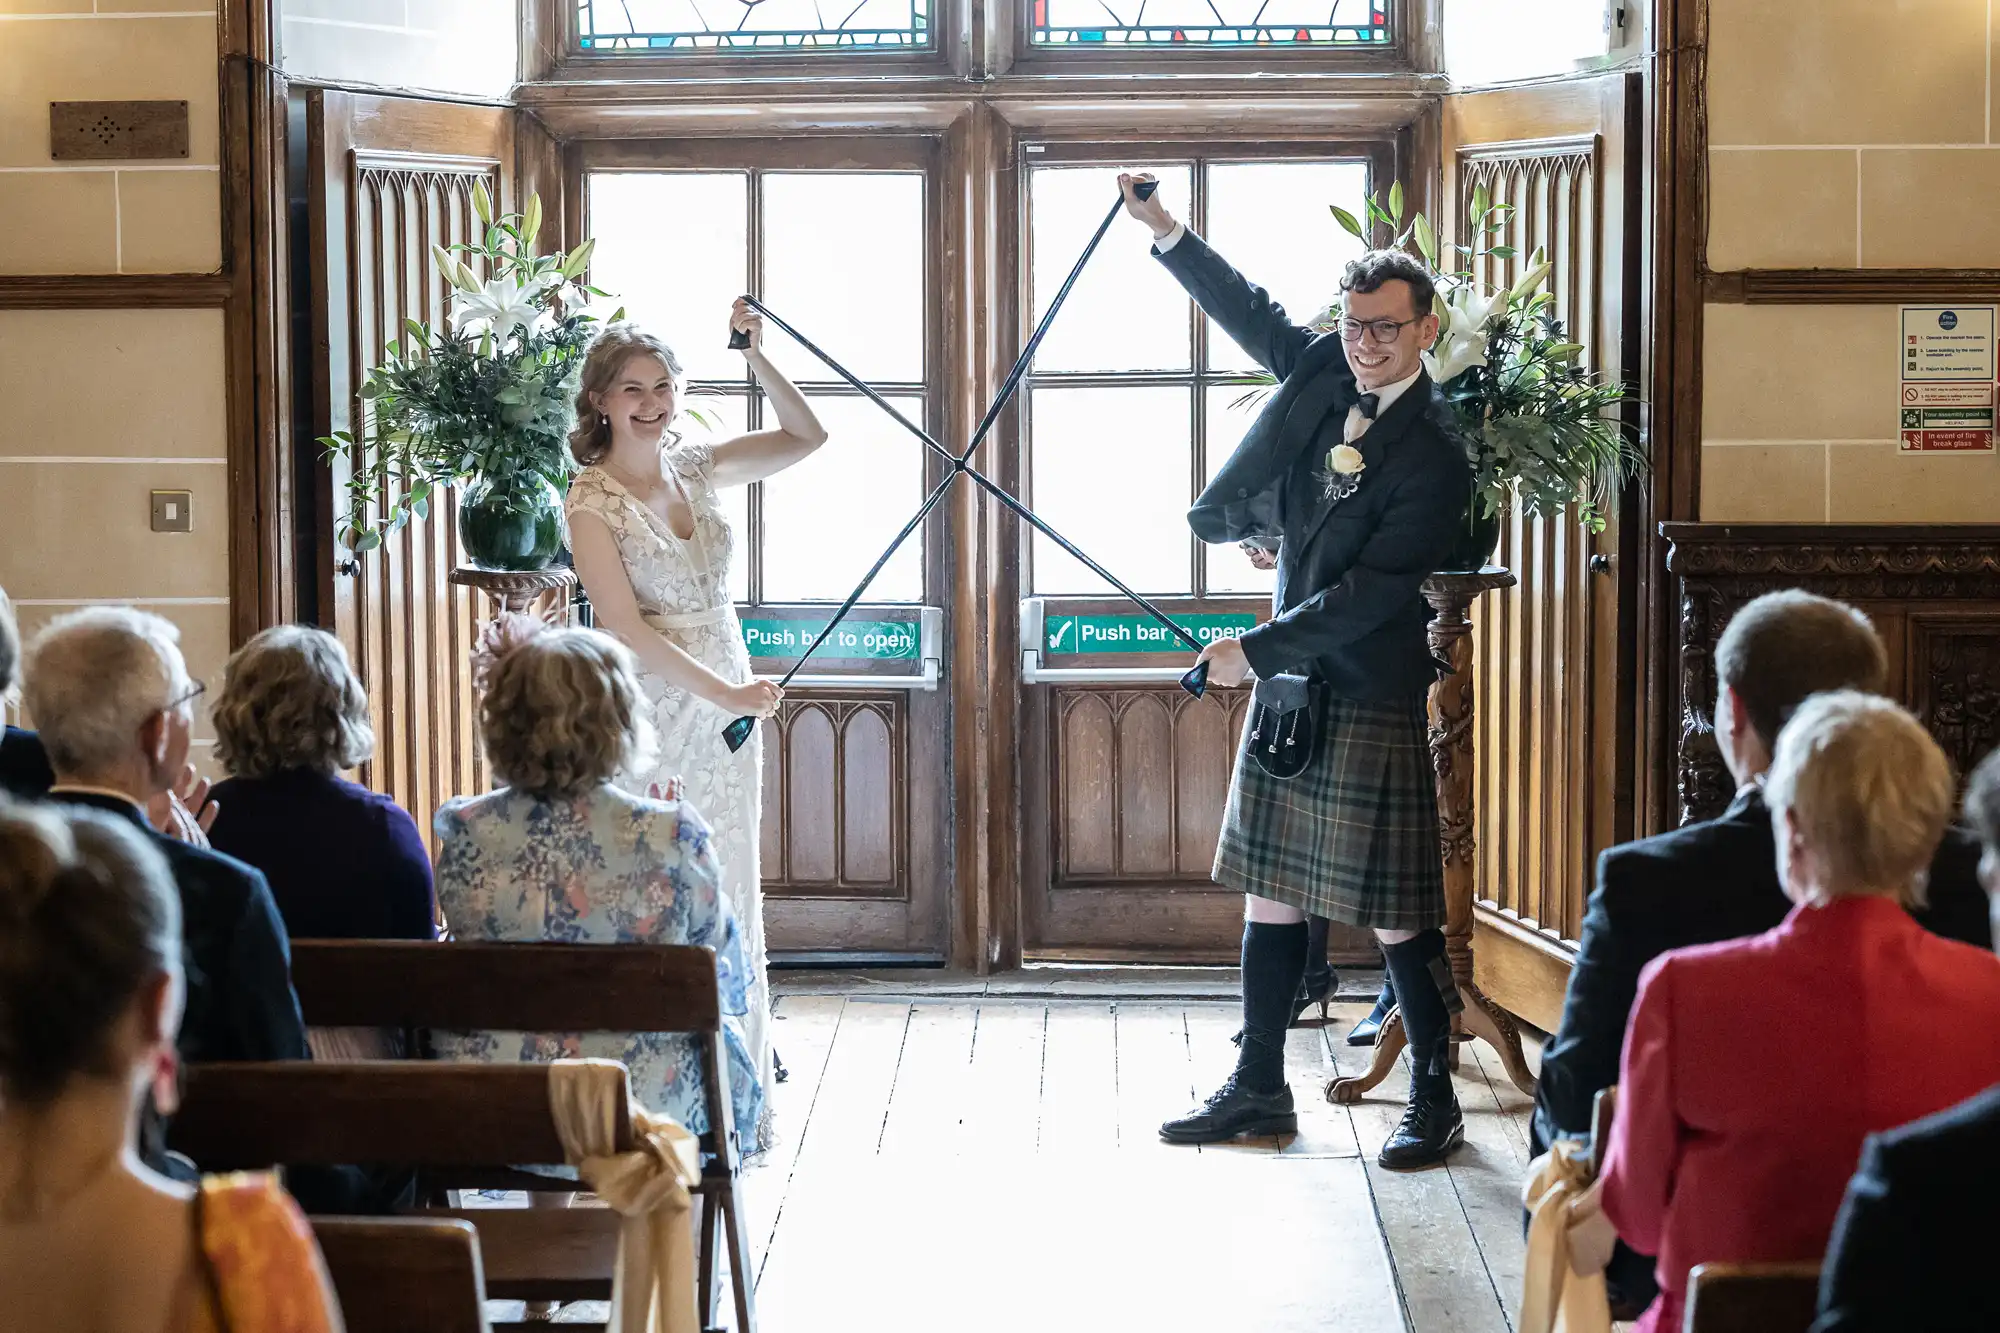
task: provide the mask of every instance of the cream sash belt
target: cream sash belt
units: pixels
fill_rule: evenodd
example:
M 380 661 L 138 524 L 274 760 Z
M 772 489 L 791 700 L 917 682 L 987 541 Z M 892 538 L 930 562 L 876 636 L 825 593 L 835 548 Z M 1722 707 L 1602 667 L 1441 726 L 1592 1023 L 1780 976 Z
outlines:
M 609 1333 L 699 1333 L 690 1187 L 701 1177 L 699 1139 L 671 1118 L 651 1114 L 630 1099 L 627 1071 L 622 1064 L 605 1059 L 555 1060 L 551 1066 L 550 1096 L 552 1116 L 567 1158 L 585 1184 L 622 1218 Z M 635 1149 L 617 1153 L 612 1134 L 619 1101 L 628 1102 Z
M 1522 1303 L 1516 1323 L 1517 1333 L 1609 1333 L 1611 1324 L 1603 1269 L 1609 1257 L 1610 1240 L 1590 1236 L 1602 1214 L 1595 1209 L 1582 1145 L 1561 1139 L 1533 1163 L 1522 1194 L 1530 1214 Z
M 722 623 L 729 619 L 734 610 L 733 606 L 724 605 L 699 611 L 680 613 L 646 613 L 643 617 L 650 625 L 663 630 L 683 630 Z

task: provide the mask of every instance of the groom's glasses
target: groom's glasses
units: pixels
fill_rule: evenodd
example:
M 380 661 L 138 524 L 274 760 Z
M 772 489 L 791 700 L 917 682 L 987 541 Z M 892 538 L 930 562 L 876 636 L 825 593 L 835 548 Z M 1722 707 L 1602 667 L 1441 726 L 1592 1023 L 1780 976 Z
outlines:
M 1364 331 L 1372 334 L 1374 341 L 1385 344 L 1396 341 L 1402 329 L 1419 321 L 1415 318 L 1403 321 L 1383 319 L 1365 321 L 1343 318 L 1339 323 L 1339 331 L 1344 341 L 1351 343 L 1360 341 Z

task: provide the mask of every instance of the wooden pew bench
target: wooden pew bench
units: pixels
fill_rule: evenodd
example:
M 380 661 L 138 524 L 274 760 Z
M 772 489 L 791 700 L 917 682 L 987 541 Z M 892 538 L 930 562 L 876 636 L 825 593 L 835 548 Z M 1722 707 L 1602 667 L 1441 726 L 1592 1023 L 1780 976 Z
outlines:
M 342 1309 L 346 1333 L 489 1333 L 484 1313 L 486 1294 L 478 1237 L 471 1224 L 453 1219 L 374 1219 L 313 1217 L 310 1221 Z
M 656 1032 L 689 1034 L 699 1050 L 710 1129 L 703 1137 L 698 1299 L 707 1324 L 716 1323 L 721 1255 L 727 1245 L 738 1333 L 755 1330 L 748 1231 L 739 1196 L 740 1153 L 733 1129 L 713 954 L 705 948 L 672 946 L 294 940 L 293 978 L 306 1022 L 314 1026 L 546 1032 Z M 265 1067 L 269 1074 L 237 1075 L 249 1066 L 209 1066 L 193 1071 L 173 1141 L 199 1163 L 198 1137 L 216 1161 L 410 1165 L 429 1187 L 564 1190 L 570 1183 L 511 1170 L 523 1164 L 559 1164 L 563 1158 L 549 1118 L 546 1071 L 539 1066 L 463 1065 L 402 1061 Z M 468 1209 L 460 1213 L 480 1229 L 489 1291 L 495 1296 L 570 1300 L 606 1298 L 615 1250 L 615 1224 L 602 1207 L 563 1210 Z M 505 1084 L 506 1107 L 479 1090 L 480 1075 L 530 1079 L 534 1086 Z M 312 1092 L 287 1081 L 309 1069 L 342 1071 Z M 401 1099 L 402 1115 L 382 1111 L 383 1098 Z M 247 1116 L 273 1121 L 237 1135 Z
M 1807 1333 L 1815 1318 L 1820 1271 L 1818 1262 L 1788 1263 L 1708 1263 L 1697 1266 L 1691 1273 L 1686 1326 L 1690 1333 Z

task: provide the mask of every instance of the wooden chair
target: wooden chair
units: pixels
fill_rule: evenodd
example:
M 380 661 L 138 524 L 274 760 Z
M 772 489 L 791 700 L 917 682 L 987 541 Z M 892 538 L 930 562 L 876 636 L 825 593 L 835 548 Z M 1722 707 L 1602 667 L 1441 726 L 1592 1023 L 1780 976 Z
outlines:
M 1744 1264 L 1710 1263 L 1697 1266 L 1691 1274 L 1686 1325 L 1687 1333 L 1807 1333 L 1815 1317 L 1820 1265 L 1816 1262 Z
M 702 1138 L 705 1161 L 701 1186 L 701 1308 L 712 1325 L 718 1296 L 717 1270 L 722 1244 L 727 1245 L 739 1333 L 755 1328 L 748 1229 L 738 1193 L 741 1153 L 734 1133 L 714 958 L 707 948 L 681 946 L 372 941 L 293 941 L 292 976 L 306 1022 L 312 1025 L 532 1032 L 647 1032 L 688 1034 L 698 1046 L 710 1130 Z
M 342 1308 L 347 1333 L 489 1333 L 484 1313 L 486 1294 L 478 1237 L 471 1223 L 449 1219 L 372 1219 L 315 1217 L 310 1221 Z

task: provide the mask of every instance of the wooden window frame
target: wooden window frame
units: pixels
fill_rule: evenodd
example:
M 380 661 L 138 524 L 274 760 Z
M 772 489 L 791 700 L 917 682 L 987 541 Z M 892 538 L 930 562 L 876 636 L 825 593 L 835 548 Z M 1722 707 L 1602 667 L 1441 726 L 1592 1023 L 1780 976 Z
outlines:
M 593 173 L 746 172 L 753 177 L 747 220 L 751 294 L 759 294 L 763 281 L 761 194 L 753 178 L 766 173 L 919 173 L 924 183 L 923 293 L 925 362 L 922 380 L 875 384 L 886 395 L 921 393 L 924 401 L 923 427 L 941 441 L 945 425 L 945 386 L 951 352 L 946 343 L 941 284 L 944 280 L 940 237 L 943 219 L 942 146 L 934 136 L 907 135 L 800 139 L 750 138 L 579 141 L 567 148 L 564 178 L 565 248 L 580 244 L 589 234 L 587 177 Z M 765 599 L 761 483 L 749 487 L 749 537 L 742 546 L 749 567 L 748 598 L 740 605 L 760 611 L 813 614 L 832 604 Z M 863 602 L 861 606 L 940 605 L 946 581 L 942 522 L 927 522 L 923 531 L 922 592 L 917 602 Z M 794 376 L 798 386 L 812 396 L 860 398 L 815 359 L 807 373 Z M 746 378 L 740 392 L 731 380 L 728 395 L 746 398 L 748 429 L 759 429 L 763 393 Z M 907 447 L 924 453 L 923 493 L 941 482 L 946 464 L 912 436 Z
M 1396 142 L 1382 139 L 1313 139 L 1240 141 L 1097 138 L 1024 141 L 1018 156 L 1018 309 L 1024 329 L 1033 319 L 1032 169 L 1050 165 L 1102 165 L 1108 169 L 1136 161 L 1190 164 L 1194 169 L 1194 198 L 1187 203 L 1185 223 L 1198 233 L 1206 219 L 1206 167 L 1214 163 L 1364 161 L 1369 165 L 1369 189 L 1380 190 L 1382 181 L 1394 178 L 1400 156 Z M 1190 301 L 1190 366 L 1187 370 L 1031 373 L 1023 383 L 1018 443 L 1024 498 L 1032 504 L 1033 454 L 1031 396 L 1036 387 L 1162 386 L 1187 389 L 1190 396 L 1190 502 L 1206 483 L 1206 390 L 1215 385 L 1251 384 L 1252 372 L 1208 367 L 1209 321 Z M 1163 608 L 1175 614 L 1266 610 L 1271 599 L 1261 593 L 1207 592 L 1208 544 L 1188 534 L 1190 593 L 1152 597 Z M 1043 597 L 1051 608 L 1084 613 L 1106 602 L 1106 594 L 1044 594 L 1034 589 L 1033 533 L 1022 529 L 1020 556 L 1022 594 Z

